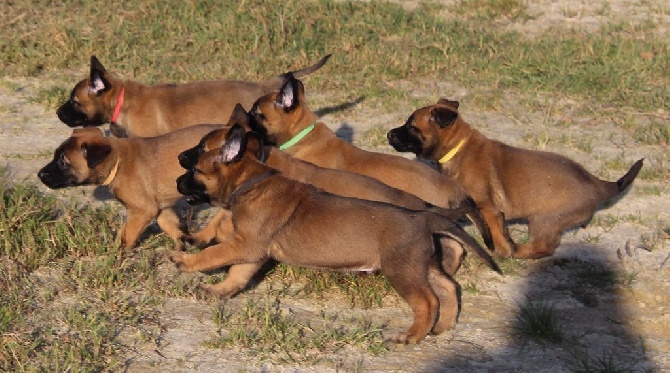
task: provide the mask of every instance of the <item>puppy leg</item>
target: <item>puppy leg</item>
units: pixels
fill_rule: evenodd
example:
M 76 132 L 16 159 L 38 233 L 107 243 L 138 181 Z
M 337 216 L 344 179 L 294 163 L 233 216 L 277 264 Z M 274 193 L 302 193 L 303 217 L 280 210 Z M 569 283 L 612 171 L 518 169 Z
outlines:
M 126 222 L 124 224 L 119 233 L 121 244 L 124 249 L 129 249 L 134 247 L 141 233 L 158 213 L 158 211 L 149 211 L 133 209 L 128 209 Z
M 493 206 L 483 206 L 480 211 L 483 218 L 489 227 L 494 244 L 496 254 L 502 257 L 510 257 L 514 251 L 514 244 L 510 237 L 504 222 L 504 214 Z
M 219 268 L 228 265 L 247 263 L 255 263 L 263 260 L 259 250 L 251 250 L 245 240 L 239 236 L 234 236 L 224 242 L 206 248 L 200 252 L 191 254 L 187 254 L 179 251 L 173 251 L 169 257 L 177 266 L 181 270 L 185 272 L 207 271 Z
M 448 277 L 438 268 L 436 264 L 431 264 L 429 268 L 428 279 L 432 289 L 439 299 L 439 311 L 438 318 L 430 333 L 439 334 L 454 327 L 460 313 L 460 286 L 453 280 Z
M 182 240 L 184 237 L 184 232 L 180 228 L 180 220 L 178 216 L 173 209 L 169 208 L 160 211 L 156 219 L 158 225 L 164 233 L 168 235 L 173 241 L 175 245 L 175 250 L 184 250 Z
M 231 215 L 230 211 L 222 209 L 207 223 L 205 227 L 196 233 L 185 236 L 185 240 L 189 243 L 198 246 L 200 246 L 208 244 L 217 237 L 217 232 L 219 228 L 223 221 L 230 219 Z M 216 239 L 220 242 L 224 239 Z
M 262 266 L 265 262 L 259 262 L 255 263 L 245 263 L 232 265 L 229 269 L 226 278 L 221 282 L 214 284 L 202 284 L 201 287 L 205 290 L 220 297 L 229 298 L 245 288 L 253 276 Z
M 535 217 L 531 217 L 528 224 L 529 236 L 529 243 L 525 244 L 519 246 L 514 254 L 514 258 L 537 259 L 552 255 L 559 245 L 563 231 L 571 227 L 579 226 L 589 221 L 593 214 L 594 207 L 586 206 L 577 211 L 568 211 L 550 216 Z
M 432 290 L 428 279 L 428 275 L 426 265 L 422 268 L 411 265 L 402 264 L 402 268 L 384 271 L 382 267 L 382 272 L 388 279 L 392 286 L 399 294 L 410 306 L 414 315 L 414 320 L 412 325 L 407 331 L 396 334 L 392 339 L 396 343 L 412 344 L 416 343 L 426 336 L 435 323 L 438 312 L 439 304 L 438 298 Z
M 441 249 L 442 256 L 441 261 L 442 267 L 446 274 L 453 277 L 461 266 L 465 253 L 463 246 L 459 242 L 447 237 L 439 237 L 438 242 Z

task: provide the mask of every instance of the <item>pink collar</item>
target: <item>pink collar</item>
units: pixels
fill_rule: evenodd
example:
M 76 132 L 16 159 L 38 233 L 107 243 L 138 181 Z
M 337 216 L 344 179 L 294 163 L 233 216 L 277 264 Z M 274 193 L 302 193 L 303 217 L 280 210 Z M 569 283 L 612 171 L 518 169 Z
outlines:
M 116 124 L 117 121 L 123 104 L 124 98 L 124 87 L 121 87 L 118 98 L 117 97 L 117 102 L 114 109 L 111 121 L 112 124 Z

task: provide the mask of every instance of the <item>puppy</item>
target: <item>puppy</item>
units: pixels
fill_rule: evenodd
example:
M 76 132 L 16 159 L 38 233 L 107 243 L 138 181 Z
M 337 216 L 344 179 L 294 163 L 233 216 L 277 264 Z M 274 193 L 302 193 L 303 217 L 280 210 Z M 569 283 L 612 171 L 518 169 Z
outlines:
M 436 206 L 451 208 L 475 204 L 464 189 L 448 176 L 439 174 L 427 165 L 395 155 L 366 151 L 340 139 L 324 124 L 318 121 L 318 117 L 308 107 L 305 99 L 303 83 L 288 73 L 287 78 L 279 91 L 262 96 L 254 104 L 250 113 L 253 120 L 249 123 L 252 129 L 262 134 L 266 142 L 281 145 L 280 149 L 295 157 L 326 168 L 338 169 L 369 176 L 395 188 L 414 195 Z M 479 212 L 476 210 L 466 215 L 476 225 L 487 247 L 494 248 L 489 231 Z
M 164 84 L 149 86 L 135 81 L 119 79 L 109 73 L 96 57 L 92 55 L 89 77 L 78 82 L 71 92 L 69 100 L 56 109 L 59 119 L 70 127 L 87 126 L 99 126 L 106 123 L 111 123 L 110 130 L 116 137 L 147 137 L 160 135 L 181 128 L 201 123 L 226 123 L 236 103 L 249 107 L 257 97 L 280 88 L 283 81 L 282 76 L 260 83 L 240 81 L 202 81 L 183 84 Z M 317 70 L 325 64 L 330 57 L 328 55 L 314 65 L 293 72 L 299 76 L 305 76 Z
M 313 186 L 286 178 L 277 171 L 257 161 L 246 152 L 246 136 L 243 126 L 233 125 L 224 147 L 202 155 L 194 169 L 180 178 L 180 188 L 190 195 L 198 195 L 216 205 L 230 209 L 232 213 L 231 233 L 225 241 L 194 254 L 173 251 L 171 258 L 181 270 L 189 272 L 211 270 L 222 266 L 246 263 L 259 263 L 271 259 L 307 267 L 351 271 L 365 271 L 378 270 L 387 277 L 394 288 L 409 304 L 414 314 L 414 323 L 408 330 L 393 337 L 394 341 L 401 343 L 416 343 L 429 332 L 438 333 L 454 326 L 458 313 L 458 286 L 440 268 L 433 242 L 433 233 L 445 234 L 467 246 L 473 239 L 451 220 L 430 212 L 409 210 L 389 204 L 339 196 L 318 190 Z
M 487 138 L 462 119 L 458 112 L 459 102 L 442 99 L 437 104 L 418 109 L 409 118 L 405 124 L 388 132 L 389 143 L 399 152 L 412 152 L 420 157 L 439 161 L 445 174 L 450 175 L 462 185 L 474 199 L 491 229 L 497 252 L 502 256 L 513 256 L 517 258 L 540 258 L 552 255 L 559 244 L 562 232 L 569 228 L 588 224 L 596 208 L 624 191 L 634 180 L 643 164 L 643 159 L 638 160 L 623 177 L 616 182 L 603 181 L 595 177 L 574 161 L 558 154 L 517 148 Z M 523 219 L 528 221 L 529 243 L 517 246 L 508 239 L 504 226 L 504 219 Z
M 471 207 L 455 209 L 444 209 L 430 204 L 413 195 L 387 185 L 367 176 L 333 169 L 326 169 L 292 157 L 275 148 L 264 146 L 257 134 L 250 132 L 246 134 L 247 152 L 269 166 L 281 172 L 285 177 L 315 186 L 327 192 L 343 196 L 390 203 L 413 210 L 423 210 L 432 211 L 448 218 L 455 219 L 467 212 L 471 212 Z M 253 263 L 235 265 L 231 267 L 225 280 L 207 289 L 219 296 L 230 297 L 244 288 L 255 273 L 259 270 L 263 263 Z M 187 170 L 193 170 L 201 155 L 211 150 L 217 149 L 224 145 L 228 129 L 222 128 L 207 134 L 196 147 L 187 150 L 179 155 L 180 164 Z M 455 275 L 462 261 L 463 248 L 458 242 L 443 236 L 440 240 L 443 270 L 450 276 Z M 222 242 L 231 231 L 224 229 L 227 223 L 219 216 L 217 223 L 211 224 L 197 234 L 202 241 L 197 243 L 210 242 L 218 234 L 217 241 Z M 237 106 L 228 125 L 232 126 L 238 124 L 246 127 L 248 123 L 248 115 L 241 106 Z M 500 269 L 487 252 L 474 242 L 471 246 L 489 267 L 500 273 Z M 183 177 L 178 180 L 178 191 L 188 194 L 187 186 L 182 185 Z M 191 195 L 187 197 L 192 201 L 204 201 L 202 196 Z M 211 228 L 215 226 L 220 229 L 216 232 Z
M 114 195 L 127 209 L 127 218 L 119 234 L 123 248 L 128 249 L 133 247 L 141 233 L 154 218 L 162 230 L 174 240 L 177 248 L 182 249 L 181 239 L 184 235 L 180 228 L 179 219 L 172 207 L 182 196 L 177 190 L 175 181 L 183 172 L 178 162 L 179 153 L 194 145 L 206 134 L 221 126 L 219 125 L 197 125 L 157 137 L 122 139 L 111 137 L 104 137 L 101 130 L 93 127 L 74 130 L 71 136 L 56 149 L 53 160 L 39 171 L 38 176 L 43 183 L 50 188 L 55 189 L 84 185 L 97 185 L 108 186 Z

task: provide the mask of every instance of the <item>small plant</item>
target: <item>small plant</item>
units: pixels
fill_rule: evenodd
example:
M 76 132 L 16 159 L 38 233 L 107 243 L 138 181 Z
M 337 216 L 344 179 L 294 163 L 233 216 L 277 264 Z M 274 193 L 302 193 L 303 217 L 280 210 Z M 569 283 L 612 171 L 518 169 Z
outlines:
M 529 300 L 525 304 L 520 305 L 516 321 L 516 329 L 518 333 L 524 336 L 553 343 L 561 343 L 564 339 L 564 334 L 562 330 L 561 320 L 557 315 L 554 309 L 553 305 L 546 304 L 544 301 L 539 303 L 534 303 Z
M 627 363 L 619 362 L 614 358 L 614 353 L 610 352 L 601 357 L 592 357 L 585 353 L 581 353 L 575 354 L 575 360 L 573 364 L 572 371 L 576 373 L 627 373 L 633 371 L 634 363 Z

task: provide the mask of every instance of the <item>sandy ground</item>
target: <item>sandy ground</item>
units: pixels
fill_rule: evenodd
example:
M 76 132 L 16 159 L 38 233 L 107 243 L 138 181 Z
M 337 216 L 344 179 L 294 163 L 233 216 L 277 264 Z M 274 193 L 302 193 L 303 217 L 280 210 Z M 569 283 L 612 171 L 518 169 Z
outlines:
M 213 300 L 175 298 L 167 301 L 159 312 L 163 332 L 159 342 L 137 345 L 128 355 L 128 372 L 331 371 L 337 370 L 438 372 L 445 371 L 492 372 L 534 371 L 557 372 L 577 370 L 580 361 L 597 365 L 610 360 L 623 371 L 670 371 L 670 243 L 667 230 L 670 225 L 668 178 L 656 181 L 637 180 L 628 193 L 613 206 L 598 213 L 589 228 L 566 232 L 555 257 L 527 262 L 504 276 L 468 267 L 455 278 L 471 286 L 463 292 L 461 317 L 455 329 L 439 336 L 429 336 L 420 345 L 401 347 L 377 357 L 356 349 L 343 349 L 331 361 L 314 366 L 261 362 L 240 350 L 210 349 L 201 343 L 216 335 L 211 311 Z M 575 159 L 597 175 L 615 181 L 625 170 L 604 171 L 606 160 L 621 157 L 626 166 L 644 156 L 647 167 L 667 170 L 670 164 L 668 145 L 641 145 L 610 119 L 581 109 L 586 103 L 548 97 L 528 97 L 510 91 L 496 108 L 485 110 L 468 106 L 469 89 L 446 82 L 403 81 L 388 83 L 405 87 L 428 104 L 443 96 L 461 100 L 462 116 L 488 136 L 518 146 L 554 151 Z M 71 133 L 56 117 L 54 112 L 30 101 L 41 80 L 3 78 L 0 87 L 0 163 L 10 167 L 14 179 L 38 183 L 36 171 L 50 160 L 53 149 Z M 506 26 L 534 34 L 551 25 L 594 30 L 613 19 L 628 19 L 633 22 L 651 19 L 659 23 L 658 32 L 668 34 L 670 8 L 664 1 L 541 1 L 528 3 L 533 20 L 520 24 L 510 23 Z M 390 296 L 381 307 L 368 310 L 352 308 L 336 296 L 332 299 L 282 298 L 281 308 L 315 319 L 321 310 L 348 315 L 362 315 L 386 324 L 385 336 L 405 328 L 411 320 L 411 311 L 398 297 Z M 347 110 L 325 115 L 322 120 L 334 129 L 350 135 L 356 143 L 366 130 L 380 125 L 388 129 L 402 124 L 414 108 L 402 105 L 392 112 L 378 113 L 364 101 Z M 567 342 L 558 344 L 540 343 L 514 334 L 519 305 L 526 302 L 551 304 L 561 317 Z M 669 108 L 658 108 L 657 112 L 632 116 L 640 126 L 653 119 L 670 122 Z M 59 192 L 64 197 L 74 195 L 95 202 L 91 187 Z M 264 291 L 261 285 L 252 291 L 238 296 L 230 303 L 233 307 Z M 313 94 L 315 102 L 326 103 L 327 93 Z M 389 146 L 379 145 L 373 149 L 391 153 Z M 589 151 L 579 150 L 584 141 L 588 141 Z M 536 104 L 531 111 L 525 103 L 532 99 Z M 156 270 L 171 271 L 167 262 Z M 653 188 L 661 190 L 660 194 L 645 192 Z M 554 141 L 566 135 L 571 141 Z M 411 0 L 403 3 L 411 9 Z M 311 105 L 318 111 L 323 105 Z

